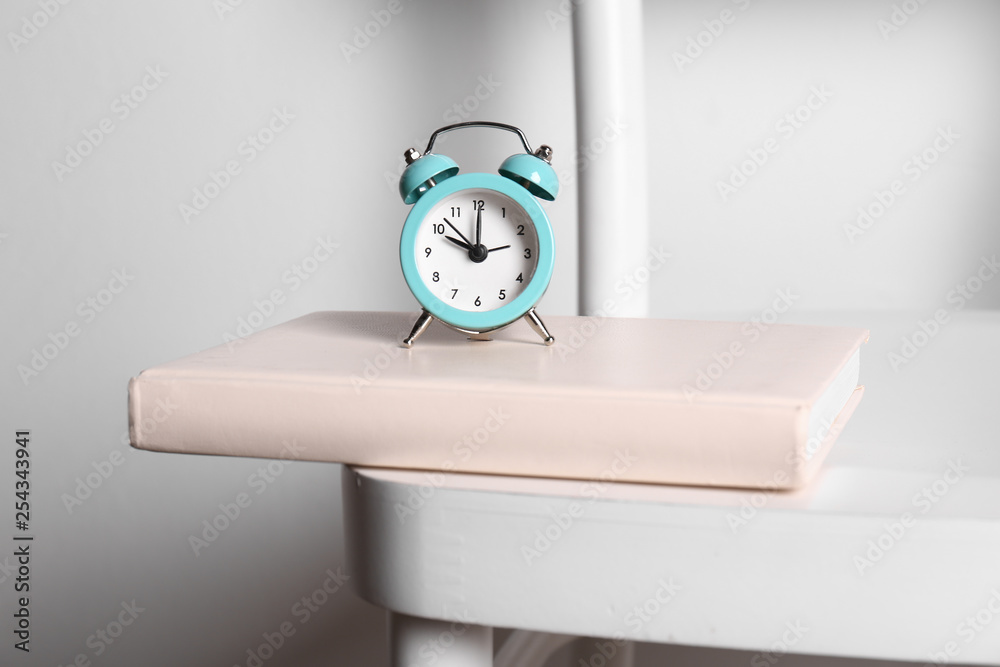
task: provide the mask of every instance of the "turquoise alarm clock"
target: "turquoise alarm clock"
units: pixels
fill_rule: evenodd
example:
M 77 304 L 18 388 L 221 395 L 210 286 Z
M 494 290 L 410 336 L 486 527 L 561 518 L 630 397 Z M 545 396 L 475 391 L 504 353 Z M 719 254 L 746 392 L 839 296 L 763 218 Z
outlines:
M 554 200 L 560 187 L 551 163 L 552 149 L 543 145 L 533 152 L 520 128 L 493 122 L 465 122 L 439 128 L 431 136 L 423 155 L 411 147 L 403 154 L 408 165 L 400 178 L 399 190 L 404 203 L 414 205 L 404 223 L 400 243 L 400 260 L 405 282 L 424 310 L 403 343 L 408 349 L 434 319 L 477 340 L 489 340 L 489 334 L 523 317 L 548 346 L 555 342 L 534 309 L 551 281 L 554 263 L 554 237 L 550 222 L 537 199 Z M 432 153 L 436 138 L 445 132 L 470 127 L 496 128 L 517 134 L 526 152 L 510 156 L 499 166 L 499 174 L 481 173 L 458 174 L 460 168 L 450 157 Z

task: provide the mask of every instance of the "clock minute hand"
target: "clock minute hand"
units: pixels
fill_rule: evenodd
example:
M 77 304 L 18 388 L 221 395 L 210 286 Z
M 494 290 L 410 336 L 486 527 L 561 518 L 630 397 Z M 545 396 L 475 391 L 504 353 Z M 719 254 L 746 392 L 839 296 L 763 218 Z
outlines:
M 475 245 L 477 246 L 481 245 L 481 232 L 482 222 L 481 218 L 482 214 L 482 210 L 481 208 L 477 210 L 476 231 L 476 241 Z
M 463 247 L 471 248 L 472 244 L 464 235 L 464 234 L 455 227 L 447 218 L 443 218 L 444 222 L 446 222 L 459 236 L 464 241 L 466 245 Z

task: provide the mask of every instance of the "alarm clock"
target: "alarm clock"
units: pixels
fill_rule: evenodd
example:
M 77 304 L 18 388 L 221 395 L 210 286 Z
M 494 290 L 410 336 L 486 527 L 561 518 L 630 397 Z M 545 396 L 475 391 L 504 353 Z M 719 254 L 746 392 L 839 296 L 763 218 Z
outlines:
M 423 155 L 412 147 L 403 153 L 407 166 L 401 176 L 398 190 L 405 204 L 413 205 L 403 225 L 400 243 L 400 261 L 405 281 L 423 310 L 403 344 L 408 349 L 435 319 L 475 340 L 489 340 L 489 334 L 524 318 L 548 346 L 555 341 L 534 309 L 550 283 L 554 262 L 554 238 L 551 224 L 538 200 L 554 201 L 560 185 L 551 163 L 552 149 L 543 145 L 533 152 L 522 130 L 499 122 L 471 121 L 441 127 L 432 134 Z M 525 151 L 506 158 L 497 173 L 459 173 L 459 165 L 449 157 L 432 152 L 437 136 L 453 130 L 472 127 L 500 129 L 517 134 Z

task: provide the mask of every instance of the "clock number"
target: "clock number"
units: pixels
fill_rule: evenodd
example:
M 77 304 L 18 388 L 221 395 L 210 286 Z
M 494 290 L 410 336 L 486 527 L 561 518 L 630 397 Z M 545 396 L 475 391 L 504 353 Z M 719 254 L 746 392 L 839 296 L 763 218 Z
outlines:
M 434 272 L 432 277 L 433 281 L 434 282 L 438 282 L 440 281 L 440 277 L 439 272 Z
M 474 305 L 477 306 L 477 307 L 482 305 L 481 301 L 480 296 L 477 296 L 475 300 Z
M 433 224 L 433 234 L 444 234 L 445 230 L 445 225 L 441 223 Z
M 451 207 L 451 215 L 454 217 L 460 217 L 460 207 Z
M 523 274 L 521 273 L 520 272 L 516 279 L 516 282 L 523 283 Z
M 501 207 L 502 214 L 502 218 L 505 218 L 506 216 L 505 211 L 505 207 Z
M 499 292 L 499 299 L 501 300 L 505 300 L 506 297 L 504 289 L 500 289 Z
M 453 287 L 451 291 L 453 292 L 451 299 L 454 300 L 459 290 L 454 288 Z
M 523 236 L 524 234 L 524 225 L 518 225 L 517 228 L 518 229 L 517 234 Z
M 524 252 L 524 258 L 529 259 L 531 258 L 531 250 L 530 248 L 526 248 Z M 428 249 L 428 255 L 429 253 L 429 247 Z
M 429 247 L 426 247 L 425 250 L 425 257 L 429 257 L 432 251 L 433 250 Z
M 473 200 L 473 211 L 479 211 L 484 210 L 485 203 L 484 200 Z

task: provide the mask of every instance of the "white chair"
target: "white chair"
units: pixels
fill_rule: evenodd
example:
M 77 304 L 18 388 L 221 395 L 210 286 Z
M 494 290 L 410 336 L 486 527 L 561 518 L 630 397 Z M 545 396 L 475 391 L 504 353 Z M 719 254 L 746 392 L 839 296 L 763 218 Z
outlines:
M 498 655 L 496 665 L 539 665 L 571 636 L 601 637 L 584 645 L 583 665 L 627 665 L 631 640 L 759 651 L 758 664 L 770 664 L 783 653 L 995 665 L 1000 655 L 1000 468 L 993 411 L 1000 402 L 1000 355 L 991 349 L 1000 338 L 1000 313 L 956 313 L 946 334 L 898 374 L 883 360 L 916 317 L 855 316 L 872 325 L 872 341 L 863 350 L 866 397 L 829 456 L 817 481 L 798 492 L 773 492 L 613 483 L 595 491 L 580 481 L 460 474 L 430 475 L 416 471 L 344 467 L 343 485 L 348 561 L 356 591 L 367 600 L 390 610 L 394 665 L 491 665 L 491 627 L 515 628 L 544 634 L 516 633 Z M 401 523 L 398 507 L 416 507 Z M 570 515 L 574 501 L 583 511 Z

